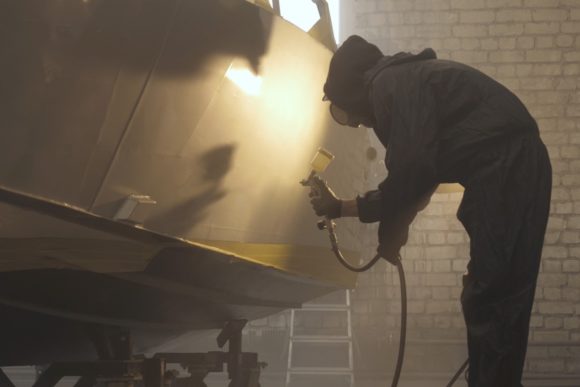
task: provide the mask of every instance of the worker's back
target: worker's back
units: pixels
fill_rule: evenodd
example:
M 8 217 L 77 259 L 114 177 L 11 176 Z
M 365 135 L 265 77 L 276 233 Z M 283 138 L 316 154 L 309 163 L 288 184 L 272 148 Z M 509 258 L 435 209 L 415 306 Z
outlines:
M 374 80 L 372 86 L 372 96 L 376 108 L 386 105 L 389 115 L 396 114 L 409 115 L 401 120 L 389 120 L 389 122 L 406 122 L 418 126 L 412 130 L 434 132 L 427 136 L 434 140 L 428 146 L 437 148 L 436 164 L 442 181 L 454 181 L 466 173 L 466 162 L 481 149 L 491 146 L 504 138 L 528 132 L 538 132 L 537 124 L 519 98 L 504 86 L 478 70 L 463 64 L 447 60 L 431 59 L 390 66 L 384 69 Z M 395 136 L 401 128 L 389 128 L 390 136 Z M 408 106 L 401 108 L 400 100 L 406 101 Z M 426 117 L 417 121 L 413 114 Z M 385 130 L 379 124 L 375 131 Z M 389 110 L 389 105 L 395 105 L 395 110 Z

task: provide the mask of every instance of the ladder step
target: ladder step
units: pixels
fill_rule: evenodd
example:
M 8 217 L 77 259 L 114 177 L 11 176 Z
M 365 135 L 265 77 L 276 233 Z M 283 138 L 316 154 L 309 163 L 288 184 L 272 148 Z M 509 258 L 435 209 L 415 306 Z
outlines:
M 321 335 L 323 336 L 305 335 L 296 335 L 289 338 L 293 341 L 300 342 L 311 342 L 324 343 L 349 342 L 353 339 L 348 336 L 327 336 Z
M 353 370 L 352 368 L 344 367 L 295 367 L 288 370 L 289 373 L 294 374 L 308 374 L 310 375 L 321 374 L 329 375 L 334 374 L 343 375 L 348 375 L 352 374 Z
M 335 305 L 329 304 L 309 305 L 305 304 L 301 306 L 303 307 L 295 310 L 296 311 L 344 311 L 346 312 L 350 310 L 350 306 L 348 305 Z

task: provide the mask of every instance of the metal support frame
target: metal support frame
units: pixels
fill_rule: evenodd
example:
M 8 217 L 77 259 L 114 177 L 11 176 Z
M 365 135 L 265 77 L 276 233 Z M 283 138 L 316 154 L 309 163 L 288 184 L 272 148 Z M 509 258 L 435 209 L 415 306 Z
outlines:
M 15 386 L 1 368 L 0 371 L 0 386 L 5 387 L 15 387 Z
M 190 377 L 186 378 L 189 386 L 205 386 L 203 381 L 209 372 L 223 372 L 225 364 L 228 373 L 228 377 L 230 381 L 229 387 L 260 387 L 259 378 L 261 368 L 265 367 L 266 363 L 258 362 L 258 357 L 257 353 L 248 353 L 242 352 L 242 330 L 248 321 L 244 320 L 235 320 L 227 323 L 218 336 L 216 341 L 219 348 L 223 348 L 228 343 L 228 352 L 223 352 L 219 351 L 204 353 L 162 353 L 154 355 L 168 363 L 175 364 L 179 364 L 190 373 Z
M 129 382 L 138 380 L 142 380 L 145 387 L 163 387 L 165 368 L 165 362 L 161 359 L 152 358 L 154 359 L 132 360 L 111 360 L 91 362 L 64 362 L 51 364 L 39 377 L 32 387 L 54 387 L 63 377 L 70 376 L 81 376 L 74 387 L 81 387 L 92 386 L 96 380 L 126 381 Z
M 90 362 L 60 362 L 49 365 L 38 377 L 33 387 L 55 387 L 64 376 L 80 376 L 74 387 L 93 387 L 97 381 L 105 381 L 131 384 L 139 380 L 144 387 L 165 387 L 170 380 L 172 386 L 205 387 L 204 379 L 211 372 L 223 372 L 226 365 L 229 381 L 229 387 L 260 387 L 259 380 L 260 370 L 267 365 L 258 361 L 257 353 L 242 353 L 242 330 L 246 324 L 246 319 L 228 322 L 217 337 L 217 344 L 221 349 L 228 343 L 228 351 L 216 351 L 204 353 L 159 353 L 150 358 L 134 358 L 131 349 L 131 342 L 129 332 L 123 330 L 111 332 L 99 331 L 94 340 L 100 356 L 106 360 Z M 180 378 L 166 370 L 166 364 L 179 364 L 190 373 L 190 377 Z M 15 387 L 5 373 L 0 368 L 0 387 Z

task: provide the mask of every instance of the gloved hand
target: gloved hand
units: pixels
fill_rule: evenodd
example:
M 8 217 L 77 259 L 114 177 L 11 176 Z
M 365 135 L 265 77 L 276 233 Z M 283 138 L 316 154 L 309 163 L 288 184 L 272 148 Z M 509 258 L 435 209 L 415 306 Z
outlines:
M 313 176 L 310 180 L 311 190 L 309 195 L 311 199 L 310 202 L 317 216 L 325 216 L 330 219 L 339 218 L 341 215 L 342 202 L 328 186 L 326 182 L 317 176 Z
M 404 208 L 393 214 L 387 219 L 383 219 L 380 223 L 378 233 L 379 245 L 377 249 L 378 254 L 391 263 L 396 264 L 402 247 L 407 243 L 409 234 L 409 228 L 417 214 L 417 211 L 413 208 Z

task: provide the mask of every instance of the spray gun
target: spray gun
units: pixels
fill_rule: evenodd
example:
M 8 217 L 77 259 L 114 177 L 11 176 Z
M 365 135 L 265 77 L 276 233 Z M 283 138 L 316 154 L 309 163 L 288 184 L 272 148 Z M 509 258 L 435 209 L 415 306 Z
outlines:
M 334 159 L 334 155 L 324 148 L 319 148 L 311 162 L 311 171 L 308 177 L 300 182 L 303 186 L 309 186 L 311 189 L 311 197 L 319 197 L 322 190 L 326 184 L 323 180 L 314 178 L 318 174 L 324 172 L 328 166 Z M 360 267 L 354 266 L 345 258 L 340 250 L 336 233 L 336 223 L 331 219 L 326 217 L 316 223 L 320 230 L 327 229 L 332 249 L 332 250 L 341 264 L 351 271 L 358 272 L 367 271 L 382 257 L 378 254 L 367 263 Z
M 316 175 L 325 171 L 328 166 L 334 159 L 334 155 L 325 149 L 323 148 L 319 148 L 316 153 L 310 164 L 311 166 L 311 170 L 307 178 L 300 181 L 303 186 L 309 186 L 311 190 L 311 197 L 320 197 L 321 193 L 321 188 L 319 185 L 319 180 L 315 179 Z M 319 220 L 317 223 L 317 227 L 321 230 L 327 229 L 331 235 L 334 234 L 335 223 L 330 219 L 325 217 L 325 219 Z

